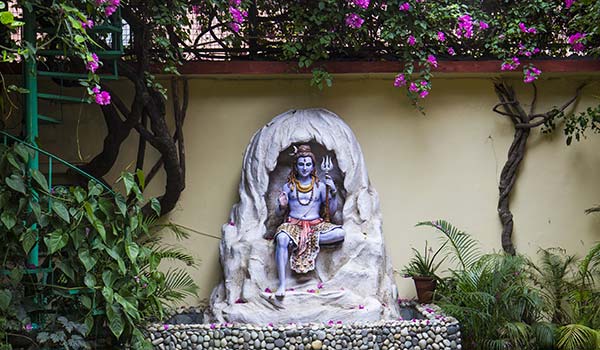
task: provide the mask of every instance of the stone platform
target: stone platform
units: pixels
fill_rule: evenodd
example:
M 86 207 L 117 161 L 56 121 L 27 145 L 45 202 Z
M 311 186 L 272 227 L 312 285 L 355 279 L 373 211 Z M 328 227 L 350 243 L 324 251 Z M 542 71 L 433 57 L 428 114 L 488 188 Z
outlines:
M 401 314 L 405 317 L 415 317 L 410 319 L 387 320 L 385 321 L 344 323 L 333 319 L 325 323 L 304 323 L 280 325 L 262 324 L 154 324 L 148 330 L 150 338 L 156 349 L 166 350 L 185 349 L 199 350 L 208 349 L 264 349 L 273 350 L 366 349 L 458 350 L 462 348 L 458 321 L 454 317 L 445 316 L 436 305 L 422 305 L 404 302 L 401 306 Z

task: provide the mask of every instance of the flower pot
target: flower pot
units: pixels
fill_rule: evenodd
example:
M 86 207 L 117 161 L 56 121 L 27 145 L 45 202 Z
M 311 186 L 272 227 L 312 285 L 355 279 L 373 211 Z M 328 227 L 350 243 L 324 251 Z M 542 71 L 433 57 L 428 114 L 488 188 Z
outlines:
M 433 297 L 433 293 L 435 289 L 438 281 L 431 277 L 425 276 L 412 276 L 415 286 L 417 293 L 418 301 L 421 303 L 431 303 Z

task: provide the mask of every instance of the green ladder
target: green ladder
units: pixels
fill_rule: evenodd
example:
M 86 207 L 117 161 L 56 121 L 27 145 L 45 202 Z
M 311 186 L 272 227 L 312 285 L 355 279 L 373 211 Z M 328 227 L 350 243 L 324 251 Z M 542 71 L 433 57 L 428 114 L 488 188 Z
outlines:
M 39 114 L 38 107 L 39 99 L 54 100 L 63 103 L 89 103 L 88 98 L 81 98 L 59 94 L 43 93 L 38 91 L 38 76 L 48 77 L 58 79 L 62 90 L 65 80 L 83 79 L 87 78 L 88 73 L 77 73 L 50 71 L 38 71 L 37 56 L 31 55 L 25 59 L 23 72 L 25 89 L 29 91 L 25 98 L 24 125 L 25 136 L 23 141 L 30 147 L 35 148 L 35 156 L 29 161 L 28 168 L 39 170 L 39 154 L 41 150 L 37 146 L 37 140 L 39 136 L 39 124 L 44 123 L 60 124 L 61 120 L 52 117 Z M 104 24 L 97 25 L 88 32 L 92 35 L 96 33 L 111 33 L 110 49 L 97 51 L 97 56 L 112 60 L 113 74 L 100 75 L 101 79 L 118 80 L 117 59 L 123 54 L 122 21 L 119 8 Z M 23 7 L 24 28 L 23 33 L 23 40 L 30 43 L 34 48 L 38 33 L 35 12 Z M 65 51 L 48 49 L 50 50 L 38 50 L 35 55 L 46 56 L 68 56 L 72 53 Z M 28 260 L 29 264 L 37 267 L 39 263 L 39 252 L 37 243 L 31 252 Z M 49 33 L 55 29 L 42 28 L 42 32 Z M 60 162 L 70 168 L 77 168 L 65 162 Z M 83 175 L 98 182 L 99 181 L 88 174 Z M 51 159 L 59 159 L 57 157 L 46 154 Z

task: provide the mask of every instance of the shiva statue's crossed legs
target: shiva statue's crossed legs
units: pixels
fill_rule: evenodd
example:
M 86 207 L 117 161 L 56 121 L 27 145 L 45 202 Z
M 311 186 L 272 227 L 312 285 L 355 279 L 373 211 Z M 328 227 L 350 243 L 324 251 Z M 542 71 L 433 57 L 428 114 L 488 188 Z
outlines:
M 290 237 L 285 232 L 281 231 L 276 235 L 276 261 L 278 270 L 279 282 L 279 286 L 276 293 L 276 296 L 280 297 L 285 295 L 286 287 L 286 275 L 287 263 L 289 259 L 289 248 L 291 241 Z M 319 235 L 319 244 L 331 244 L 343 241 L 345 237 L 345 231 L 341 228 L 337 228 Z

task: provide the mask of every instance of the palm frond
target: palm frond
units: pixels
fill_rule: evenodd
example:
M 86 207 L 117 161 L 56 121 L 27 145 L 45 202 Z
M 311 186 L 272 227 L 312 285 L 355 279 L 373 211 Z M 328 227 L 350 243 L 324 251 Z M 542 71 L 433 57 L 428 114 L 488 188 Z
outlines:
M 165 282 L 164 286 L 156 291 L 156 296 L 166 301 L 175 302 L 179 302 L 188 296 L 196 296 L 199 288 L 190 275 L 185 270 L 179 269 L 169 269 L 165 274 Z
M 416 226 L 428 226 L 433 227 L 440 231 L 445 235 L 444 242 L 448 242 L 447 248 L 449 253 L 452 253 L 451 258 L 453 261 L 457 261 L 462 269 L 467 270 L 477 262 L 481 256 L 479 246 L 479 242 L 471 237 L 470 235 L 452 226 L 449 222 L 442 220 L 437 220 L 435 221 L 427 221 L 418 223 Z
M 531 327 L 527 324 L 523 322 L 508 322 L 500 326 L 499 332 L 502 336 L 510 340 L 510 342 L 513 346 L 513 348 L 518 349 L 525 348 L 530 339 L 531 333 Z
M 169 246 L 163 245 L 163 246 L 155 248 L 152 253 L 158 257 L 160 261 L 164 259 L 179 261 L 184 263 L 188 266 L 193 267 L 197 267 L 197 262 L 193 256 L 185 252 L 183 248 L 173 246 Z
M 557 343 L 558 350 L 597 350 L 598 331 L 581 324 L 571 324 L 560 327 L 558 330 Z
M 537 322 L 532 325 L 532 332 L 534 336 L 536 344 L 538 345 L 538 348 L 544 349 L 548 349 L 553 348 L 556 340 L 555 336 L 557 331 L 557 327 L 555 324 L 548 322 Z
M 591 249 L 581 262 L 580 265 L 580 274 L 585 277 L 586 277 L 591 281 L 593 270 L 600 269 L 600 242 L 591 248 Z M 595 272 L 600 272 L 599 270 Z
M 501 350 L 514 349 L 514 348 L 512 344 L 508 339 L 483 339 L 481 342 L 481 349 L 484 350 Z

